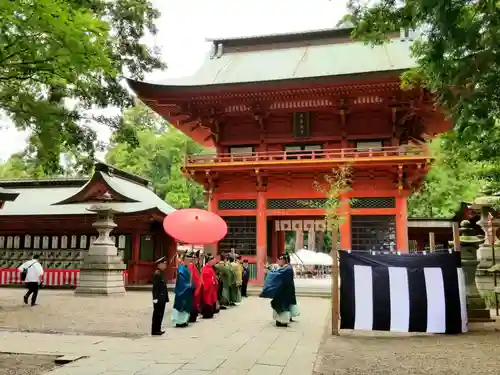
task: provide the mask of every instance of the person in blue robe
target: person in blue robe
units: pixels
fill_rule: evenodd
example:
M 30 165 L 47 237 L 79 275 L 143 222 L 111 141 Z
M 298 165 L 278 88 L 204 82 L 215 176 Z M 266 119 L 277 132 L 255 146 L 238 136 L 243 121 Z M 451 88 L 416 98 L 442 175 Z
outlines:
M 279 259 L 280 268 L 269 271 L 266 277 L 264 287 L 260 295 L 263 298 L 270 298 L 273 312 L 273 317 L 278 327 L 287 327 L 293 317 L 298 315 L 298 311 L 295 294 L 294 277 L 293 267 L 289 264 L 290 260 L 288 253 L 284 253 Z
M 180 262 L 177 271 L 177 275 L 174 293 L 175 295 L 171 319 L 175 327 L 187 327 L 193 306 L 194 292 L 191 273 L 186 263 L 185 254 L 180 257 Z
M 293 318 L 300 316 L 300 311 L 297 303 L 295 290 L 294 277 L 294 271 L 292 266 L 290 263 L 290 257 L 288 253 L 285 253 L 280 260 L 280 265 L 283 267 L 288 268 L 291 273 L 291 278 L 290 293 L 291 297 L 290 312 L 290 322 L 294 322 Z

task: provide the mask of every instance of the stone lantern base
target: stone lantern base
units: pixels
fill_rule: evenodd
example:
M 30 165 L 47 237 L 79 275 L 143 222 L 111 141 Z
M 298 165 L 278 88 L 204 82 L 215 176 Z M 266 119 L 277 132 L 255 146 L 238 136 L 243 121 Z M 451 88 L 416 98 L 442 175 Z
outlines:
M 118 255 L 118 251 L 113 241 L 110 237 L 110 232 L 117 226 L 112 219 L 116 211 L 115 211 L 103 205 L 95 205 L 88 210 L 97 213 L 98 219 L 93 225 L 99 233 L 99 237 L 92 243 L 87 253 L 85 253 L 80 268 L 80 275 L 78 285 L 75 291 L 75 295 L 123 295 L 125 291 L 123 276 L 123 272 L 126 268 L 121 257 Z
M 477 288 L 481 296 L 485 297 L 489 294 L 493 292 L 494 288 L 494 278 L 491 272 L 486 271 L 493 266 L 493 262 L 492 249 L 491 244 L 481 245 L 478 251 L 478 256 L 479 264 L 477 267 L 475 279 L 476 281 Z M 500 245 L 495 243 L 495 255 L 496 263 L 500 263 Z
M 89 253 L 84 258 L 80 270 L 80 276 L 78 285 L 75 291 L 75 295 L 123 295 L 125 291 L 123 276 L 123 272 L 126 267 L 119 256 L 111 256 L 93 255 Z

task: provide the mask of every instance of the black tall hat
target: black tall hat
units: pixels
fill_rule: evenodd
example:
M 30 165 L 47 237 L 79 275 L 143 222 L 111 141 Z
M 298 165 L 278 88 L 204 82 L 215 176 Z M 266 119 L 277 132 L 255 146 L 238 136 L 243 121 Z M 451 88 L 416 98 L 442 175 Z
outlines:
M 187 250 L 185 253 L 185 258 L 196 258 L 196 256 L 195 252 L 191 250 Z
M 155 264 L 166 263 L 167 261 L 166 257 L 162 257 L 158 259 L 155 262 Z
M 288 252 L 284 252 L 280 257 L 280 258 L 278 259 L 283 260 L 289 263 L 290 261 L 290 254 Z

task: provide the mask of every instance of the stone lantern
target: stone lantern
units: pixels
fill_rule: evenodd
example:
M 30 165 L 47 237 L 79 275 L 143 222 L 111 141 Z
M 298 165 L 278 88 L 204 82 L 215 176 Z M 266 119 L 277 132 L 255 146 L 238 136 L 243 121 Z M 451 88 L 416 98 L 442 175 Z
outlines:
M 485 302 L 479 293 L 475 282 L 476 269 L 479 263 L 477 259 L 477 251 L 483 240 L 476 235 L 469 221 L 465 220 L 460 223 L 460 249 L 463 271 L 464 271 L 466 288 L 468 317 L 469 321 L 491 321 L 490 311 L 486 307 Z
M 477 258 L 479 262 L 476 272 L 476 282 L 479 293 L 484 297 L 486 292 L 493 291 L 494 285 L 493 276 L 489 270 L 495 262 L 500 262 L 500 242 L 497 236 L 497 232 L 500 227 L 500 221 L 494 208 L 500 201 L 500 192 L 495 194 L 487 195 L 477 198 L 470 207 L 480 213 L 480 219 L 477 223 L 485 233 L 484 241 L 479 247 L 477 254 Z M 490 221 L 490 215 L 494 217 Z
M 115 243 L 110 236 L 111 231 L 118 226 L 113 221 L 114 216 L 117 212 L 105 204 L 95 204 L 87 210 L 97 213 L 97 220 L 91 225 L 98 230 L 99 236 L 90 246 L 89 250 L 84 255 L 82 263 L 80 267 L 80 276 L 78 285 L 75 291 L 76 295 L 121 295 L 125 293 L 123 273 L 126 267 L 118 253 Z

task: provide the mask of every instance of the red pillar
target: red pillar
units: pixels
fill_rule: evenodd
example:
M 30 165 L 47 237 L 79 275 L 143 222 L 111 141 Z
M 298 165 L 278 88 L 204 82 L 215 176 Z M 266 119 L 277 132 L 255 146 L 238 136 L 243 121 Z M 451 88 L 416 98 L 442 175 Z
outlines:
M 166 270 L 166 277 L 168 281 L 172 281 L 174 279 L 175 271 L 175 270 L 177 266 L 176 258 L 177 250 L 177 242 L 171 237 L 167 235 L 166 236 L 168 239 L 167 253 L 168 261 L 169 261 L 168 266 Z
M 267 254 L 267 225 L 266 204 L 266 200 L 265 193 L 259 190 L 257 198 L 257 215 L 256 219 L 257 239 L 256 259 L 257 273 L 257 281 L 259 285 L 263 285 L 265 276 L 265 269 Z
M 396 198 L 396 208 L 397 212 L 396 219 L 396 245 L 397 251 L 406 253 L 409 252 L 408 237 L 408 210 L 407 203 L 408 191 L 402 191 Z
M 274 264 L 277 260 L 279 252 L 279 247 L 280 243 L 279 242 L 279 238 L 281 231 L 277 231 L 275 225 L 276 221 L 275 219 L 273 223 L 272 240 L 271 259 L 271 260 Z
M 214 193 L 209 193 L 208 196 L 208 211 L 218 214 L 218 200 L 215 195 Z M 211 244 L 213 245 L 209 245 L 204 249 L 207 251 L 208 247 L 215 258 L 218 254 L 218 244 Z
M 131 264 L 129 278 L 129 283 L 134 284 L 138 283 L 138 264 L 140 257 L 140 234 L 133 232 L 131 240 Z

